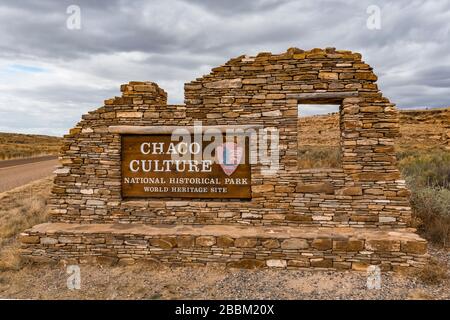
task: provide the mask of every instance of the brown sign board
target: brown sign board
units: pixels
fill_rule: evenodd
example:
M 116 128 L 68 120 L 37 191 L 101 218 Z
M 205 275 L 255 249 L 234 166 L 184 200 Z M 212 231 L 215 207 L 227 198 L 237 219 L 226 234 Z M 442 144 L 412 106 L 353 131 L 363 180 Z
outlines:
M 182 141 L 173 141 L 171 134 L 127 134 L 121 136 L 122 145 L 121 162 L 122 178 L 121 176 L 122 198 L 176 198 L 245 199 L 251 198 L 251 170 L 249 162 L 249 152 L 248 139 L 244 139 L 244 143 L 204 141 L 195 144 L 193 136 L 189 137 L 190 143 Z M 210 152 L 213 157 L 203 157 Z

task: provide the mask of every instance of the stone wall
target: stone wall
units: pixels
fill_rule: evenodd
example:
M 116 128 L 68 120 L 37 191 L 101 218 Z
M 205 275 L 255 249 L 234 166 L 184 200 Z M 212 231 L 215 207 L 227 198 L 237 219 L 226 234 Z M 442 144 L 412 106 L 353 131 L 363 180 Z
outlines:
M 112 225 L 108 224 L 89 224 L 82 228 L 78 225 L 53 223 L 37 226 L 21 239 L 27 246 L 23 253 L 39 261 L 45 251 L 45 260 L 64 260 L 68 263 L 112 263 L 129 264 L 139 260 L 184 265 L 205 264 L 217 264 L 240 268 L 260 268 L 264 267 L 287 268 L 316 268 L 342 270 L 349 269 L 364 271 L 368 265 L 379 265 L 383 271 L 402 270 L 408 267 L 417 267 L 426 263 L 427 242 L 412 232 L 396 233 L 384 231 L 359 229 L 357 233 L 349 229 L 286 227 L 279 228 L 213 225 L 195 226 L 179 226 L 173 225 L 164 227 L 129 224 Z
M 105 260 L 127 264 L 141 259 L 168 263 L 193 264 L 219 263 L 232 267 L 320 268 L 364 270 L 370 264 L 378 264 L 384 271 L 423 266 L 427 261 L 426 242 L 407 227 L 411 218 L 407 189 L 396 166 L 394 143 L 399 134 L 398 114 L 393 104 L 379 92 L 376 83 L 377 78 L 370 66 L 362 61 L 360 54 L 331 48 L 306 51 L 292 48 L 281 54 L 261 53 L 254 57 L 240 56 L 215 69 L 211 73 L 185 84 L 185 105 L 167 105 L 167 94 L 153 82 L 131 82 L 121 87 L 122 96 L 106 100 L 104 106 L 87 114 L 65 137 L 61 157 L 61 167 L 57 170 L 51 201 L 51 222 L 35 226 L 21 235 L 23 256 L 33 260 L 63 260 L 79 263 Z M 263 164 L 251 165 L 252 196 L 251 200 L 158 198 L 135 200 L 121 198 L 121 136 L 112 126 L 190 126 L 199 120 L 204 125 L 222 126 L 233 125 L 261 125 L 266 128 L 276 128 L 279 132 L 280 169 L 271 175 L 262 173 Z M 304 133 L 298 126 L 297 105 L 306 103 L 339 104 L 339 146 L 342 154 L 341 167 L 332 169 L 299 169 L 298 164 L 298 137 Z
M 231 60 L 224 65 L 213 69 L 211 73 L 185 85 L 185 105 L 166 105 L 166 92 L 153 83 L 131 82 L 121 87 L 122 96 L 107 100 L 104 106 L 84 116 L 82 121 L 66 135 L 61 157 L 62 168 L 57 171 L 52 206 L 52 222 L 83 223 L 139 222 L 150 224 L 166 223 L 221 224 L 242 223 L 256 225 L 290 225 L 404 227 L 410 220 L 410 208 L 407 200 L 408 192 L 395 165 L 394 139 L 399 133 L 398 116 L 393 104 L 378 91 L 376 79 L 371 67 L 362 61 L 360 54 L 332 49 L 305 51 L 293 48 L 282 54 L 261 53 L 255 57 L 242 56 Z M 280 132 L 280 171 L 269 178 L 261 174 L 259 164 L 252 167 L 252 201 L 162 199 L 143 201 L 122 201 L 120 193 L 120 135 L 108 132 L 108 127 L 115 125 L 192 125 L 194 120 L 200 120 L 204 125 L 261 124 L 267 127 L 276 127 Z M 297 167 L 297 103 L 341 103 L 340 122 L 341 132 L 342 168 L 331 172 L 299 171 Z

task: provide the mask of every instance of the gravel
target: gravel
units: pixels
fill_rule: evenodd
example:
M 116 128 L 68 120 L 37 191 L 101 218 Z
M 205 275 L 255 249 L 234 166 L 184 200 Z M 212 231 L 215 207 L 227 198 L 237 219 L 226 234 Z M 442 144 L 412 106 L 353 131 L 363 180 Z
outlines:
M 138 264 L 131 266 L 122 266 L 106 267 L 91 265 L 81 265 L 81 290 L 68 290 L 66 284 L 68 276 L 65 265 L 37 265 L 27 266 L 17 271 L 0 272 L 0 298 L 67 299 L 240 299 L 312 299 L 316 300 L 333 299 L 450 299 L 450 279 L 441 280 L 439 284 L 434 285 L 423 283 L 417 276 L 388 273 L 382 273 L 382 289 L 369 291 L 366 287 L 366 273 L 347 271 L 341 272 L 261 269 L 257 270 L 234 270 L 215 267 L 172 267 L 161 265 Z M 436 260 L 450 268 L 450 256 L 447 250 L 430 247 L 430 255 Z

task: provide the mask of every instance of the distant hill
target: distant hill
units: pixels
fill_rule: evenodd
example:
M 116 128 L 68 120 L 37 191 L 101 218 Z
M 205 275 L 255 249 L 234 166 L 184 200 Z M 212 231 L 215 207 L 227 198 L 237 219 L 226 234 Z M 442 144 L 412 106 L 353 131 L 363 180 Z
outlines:
M 395 146 L 399 157 L 401 153 L 417 151 L 424 153 L 432 150 L 439 149 L 450 153 L 450 107 L 448 108 L 424 109 L 418 110 L 399 109 L 400 131 L 401 135 L 395 142 Z M 340 139 L 339 116 L 336 112 L 331 114 L 302 117 L 298 119 L 299 164 L 301 168 L 326 167 L 340 167 Z
M 62 142 L 62 138 L 58 137 L 42 135 L 25 134 L 7 133 L 0 133 L 0 160 L 23 158 L 47 155 L 57 155 Z
M 416 110 L 408 109 L 399 109 L 401 137 L 396 142 L 397 151 L 410 150 L 423 150 L 439 148 L 450 151 L 450 107 L 447 108 L 421 109 Z M 328 158 L 338 154 L 336 149 L 339 144 L 339 118 L 337 113 L 324 115 L 304 117 L 298 119 L 299 141 L 300 149 L 304 148 L 308 154 L 313 151 L 324 155 Z M 62 142 L 62 138 L 53 136 L 9 133 L 0 133 L 0 160 L 23 158 L 45 155 L 57 155 Z M 331 166 L 338 165 L 338 159 L 334 159 Z M 315 165 L 322 165 L 320 161 L 314 160 Z M 313 164 L 306 164 L 307 167 Z
M 399 109 L 399 116 L 401 137 L 396 140 L 396 144 L 399 150 L 406 149 L 431 149 L 438 148 L 450 150 L 450 107 L 446 108 L 426 109 L 419 110 Z M 340 134 L 339 125 L 339 116 L 336 112 L 331 114 L 301 117 L 298 121 L 298 128 L 299 132 L 298 136 L 300 145 L 309 145 L 328 146 L 339 145 L 339 138 Z

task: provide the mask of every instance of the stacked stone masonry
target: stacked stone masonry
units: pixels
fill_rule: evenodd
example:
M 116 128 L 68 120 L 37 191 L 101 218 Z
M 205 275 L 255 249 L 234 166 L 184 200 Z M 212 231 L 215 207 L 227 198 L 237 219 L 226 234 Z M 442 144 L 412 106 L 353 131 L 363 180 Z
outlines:
M 233 254 L 214 245 L 197 252 L 197 238 L 193 250 L 154 250 L 149 237 L 145 235 L 116 235 L 85 233 L 73 243 L 60 242 L 61 237 L 76 237 L 52 231 L 58 238 L 46 235 L 46 228 L 74 224 L 81 229 L 88 228 L 89 224 L 113 226 L 119 224 L 154 226 L 182 225 L 191 226 L 244 226 L 248 229 L 274 227 L 307 229 L 328 228 L 329 234 L 346 227 L 357 235 L 360 229 L 369 238 L 382 230 L 400 245 L 385 250 L 382 255 L 375 254 L 372 262 L 392 267 L 424 264 L 426 253 L 421 251 L 411 256 L 395 235 L 411 237 L 410 242 L 422 246 L 426 242 L 415 236 L 408 227 L 411 220 L 411 211 L 408 199 L 409 193 L 396 166 L 394 142 L 399 135 L 398 113 L 392 103 L 379 92 L 372 68 L 362 60 L 360 54 L 331 48 L 306 51 L 292 48 L 281 54 L 261 53 L 254 57 L 242 56 L 232 59 L 222 66 L 212 69 L 212 73 L 185 84 L 185 105 L 167 105 L 167 94 L 153 82 L 131 82 L 121 86 L 122 96 L 106 100 L 104 106 L 83 116 L 82 120 L 65 137 L 50 203 L 52 224 L 44 228 L 31 229 L 22 236 L 36 240 L 23 243 L 24 255 L 29 257 L 44 256 L 54 258 L 92 256 L 114 256 L 118 258 L 136 258 L 153 256 L 162 261 L 217 261 L 226 263 L 235 260 Z M 280 135 L 280 170 L 271 176 L 263 175 L 259 164 L 251 166 L 252 200 L 227 200 L 162 198 L 145 200 L 121 199 L 121 135 L 110 131 L 112 126 L 189 126 L 200 120 L 203 125 L 217 125 L 221 126 L 251 124 L 278 128 Z M 298 103 L 335 103 L 340 105 L 339 121 L 342 168 L 301 170 L 297 166 Z M 306 251 L 292 252 L 277 248 L 264 248 L 259 238 L 249 254 L 252 258 L 265 256 L 261 261 L 280 260 L 276 265 L 295 266 L 288 254 L 296 256 L 312 256 L 301 266 L 338 268 L 339 262 L 353 263 L 371 262 L 360 255 L 369 250 L 364 239 L 357 253 L 338 255 L 331 249 L 314 248 L 314 240 L 309 239 Z M 125 244 L 128 238 L 142 241 L 141 245 L 133 249 Z M 239 260 L 247 259 L 247 250 L 237 249 Z M 327 261 L 312 263 L 315 258 Z M 114 242 L 108 245 L 107 238 Z
M 426 242 L 414 233 L 379 231 L 359 229 L 356 234 L 351 228 L 249 227 L 228 225 L 184 226 L 169 225 L 164 228 L 159 226 L 124 224 L 90 224 L 82 228 L 75 224 L 52 223 L 37 226 L 21 239 L 28 247 L 23 253 L 31 255 L 38 250 L 45 250 L 47 259 L 64 260 L 75 263 L 92 261 L 114 263 L 118 262 L 127 264 L 139 260 L 177 264 L 204 264 L 225 265 L 230 267 L 253 268 L 263 267 L 343 269 L 364 270 L 369 265 L 379 265 L 384 270 L 403 270 L 410 266 L 422 266 L 426 261 Z

